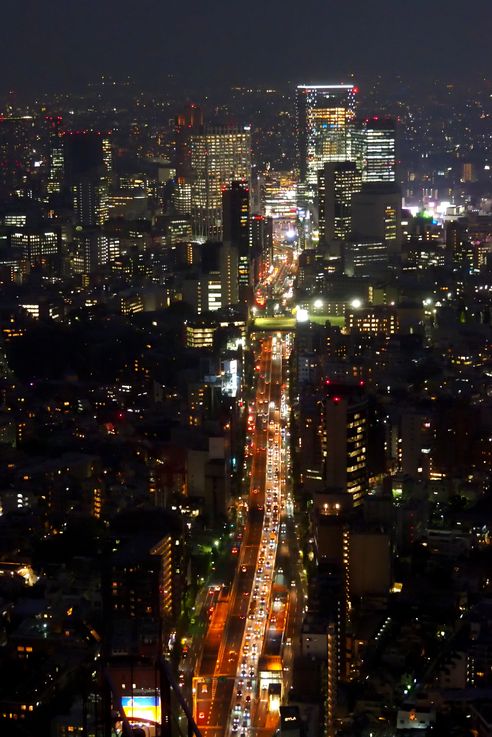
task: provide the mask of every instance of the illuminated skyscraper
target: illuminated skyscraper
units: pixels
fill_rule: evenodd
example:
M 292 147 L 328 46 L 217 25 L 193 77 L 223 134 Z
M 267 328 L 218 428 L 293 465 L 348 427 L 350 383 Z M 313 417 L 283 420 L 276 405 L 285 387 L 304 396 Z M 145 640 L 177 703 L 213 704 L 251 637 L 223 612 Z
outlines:
M 353 194 L 360 191 L 362 184 L 361 175 L 354 162 L 346 161 L 339 163 L 327 163 L 318 175 L 319 225 L 319 235 L 321 243 L 329 243 L 334 240 L 346 240 L 352 231 L 352 198 Z
M 363 121 L 352 133 L 352 156 L 362 173 L 362 181 L 367 182 L 395 182 L 395 123 L 393 119 L 374 116 Z
M 297 141 L 299 174 L 301 183 L 316 188 L 318 172 L 328 162 L 338 162 L 350 160 L 350 131 L 354 120 L 357 89 L 354 85 L 347 84 L 331 85 L 298 85 L 297 90 Z
M 251 173 L 251 132 L 249 126 L 206 126 L 202 132 L 191 136 L 191 164 L 192 170 L 191 203 L 192 219 L 195 234 L 206 238 L 221 240 L 222 236 L 222 192 L 229 187 L 234 180 L 249 182 Z

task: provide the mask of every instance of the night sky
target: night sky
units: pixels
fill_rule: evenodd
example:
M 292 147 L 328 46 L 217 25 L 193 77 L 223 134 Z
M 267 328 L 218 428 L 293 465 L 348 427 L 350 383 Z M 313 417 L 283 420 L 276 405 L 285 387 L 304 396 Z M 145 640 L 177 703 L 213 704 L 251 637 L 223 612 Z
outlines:
M 390 71 L 416 81 L 431 79 L 470 81 L 492 76 L 492 53 L 490 43 L 492 23 L 492 0 L 256 0 L 2 0 L 0 36 L 1 92 L 9 88 L 27 92 L 55 89 L 73 90 L 102 73 L 121 79 L 129 74 L 141 83 L 157 87 L 167 74 L 179 74 L 186 85 L 209 83 L 274 83 L 292 81 L 337 81 L 352 71 L 359 79 Z

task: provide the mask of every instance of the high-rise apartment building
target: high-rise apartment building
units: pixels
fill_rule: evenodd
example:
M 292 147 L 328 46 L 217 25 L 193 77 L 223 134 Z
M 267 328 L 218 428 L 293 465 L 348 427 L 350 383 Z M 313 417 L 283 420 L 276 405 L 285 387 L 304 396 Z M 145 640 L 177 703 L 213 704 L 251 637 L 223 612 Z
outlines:
M 318 174 L 319 227 L 319 237 L 321 243 L 329 243 L 334 240 L 346 240 L 350 235 L 352 228 L 352 195 L 361 190 L 362 182 L 361 175 L 354 162 L 345 161 L 338 163 L 326 163 Z
M 396 128 L 394 119 L 383 117 L 375 116 L 366 119 L 356 126 L 352 134 L 352 156 L 362 173 L 362 181 L 367 182 L 395 182 L 395 144 Z
M 191 196 L 191 211 L 194 231 L 197 236 L 218 240 L 222 239 L 222 192 L 234 181 L 249 181 L 251 173 L 251 131 L 249 126 L 206 126 L 202 132 L 191 135 L 191 163 L 192 173 Z
M 324 384 L 322 437 L 324 464 L 324 479 L 326 487 L 350 493 L 355 506 L 360 504 L 367 490 L 368 479 L 367 466 L 368 416 L 368 406 L 363 382 L 355 382 L 326 379 Z
M 108 134 L 91 130 L 85 131 L 72 131 L 64 134 L 64 157 L 65 183 L 70 189 L 72 196 L 74 215 L 76 224 L 86 227 L 91 227 L 101 225 L 108 220 L 108 197 L 112 166 L 111 142 Z
M 351 84 L 317 84 L 313 85 L 297 85 L 297 147 L 299 176 L 302 184 L 315 189 L 319 172 L 327 162 L 338 162 L 350 160 L 350 135 L 355 116 L 355 105 L 358 88 Z

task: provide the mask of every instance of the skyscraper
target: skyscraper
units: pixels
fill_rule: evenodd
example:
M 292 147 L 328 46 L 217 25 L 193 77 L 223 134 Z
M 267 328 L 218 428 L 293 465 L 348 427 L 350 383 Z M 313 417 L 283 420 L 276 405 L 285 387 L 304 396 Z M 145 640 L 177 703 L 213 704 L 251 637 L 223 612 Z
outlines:
M 175 128 L 175 163 L 177 183 L 181 186 L 189 183 L 191 175 L 191 138 L 193 134 L 199 133 L 203 126 L 203 115 L 201 110 L 196 104 L 188 103 L 180 114 L 176 115 Z
M 359 505 L 367 489 L 367 400 L 363 382 L 342 381 L 326 379 L 324 386 L 323 411 L 323 438 L 324 480 L 327 487 L 349 493 L 352 497 L 354 505 Z
M 0 116 L 0 199 L 4 200 L 22 193 L 22 189 L 26 183 L 26 177 L 30 170 L 32 162 L 32 153 L 30 148 L 33 125 L 33 120 L 30 116 L 14 117 L 6 117 Z
M 218 310 L 226 306 L 238 303 L 238 249 L 229 243 L 208 242 L 202 245 L 200 249 L 201 265 L 182 281 L 182 292 L 183 300 L 192 306 L 199 313 Z
M 395 182 L 395 140 L 396 130 L 395 121 L 390 118 L 374 116 L 366 119 L 359 124 L 352 133 L 352 156 L 362 173 L 362 181 L 367 182 Z
M 91 227 L 101 225 L 108 219 L 108 196 L 112 167 L 111 142 L 108 135 L 97 131 L 87 130 L 83 131 L 67 132 L 64 136 L 64 155 L 65 183 L 70 189 L 72 196 L 75 223 L 86 227 Z
M 386 243 L 389 252 L 395 253 L 400 250 L 402 241 L 401 226 L 401 193 L 399 185 L 389 182 L 367 182 L 362 184 L 362 190 L 353 194 L 352 201 L 352 229 L 354 236 L 364 239 L 372 239 Z
M 251 242 L 252 256 L 258 269 L 256 276 L 257 280 L 261 279 L 261 274 L 264 273 L 273 262 L 273 218 L 262 215 L 252 215 L 250 224 L 251 232 Z
M 224 244 L 236 247 L 238 254 L 238 285 L 240 301 L 248 302 L 252 297 L 251 251 L 250 244 L 249 188 L 248 182 L 233 181 L 230 187 L 224 190 L 222 194 L 223 218 L 223 238 Z
M 47 116 L 45 119 L 45 129 L 47 134 L 48 174 L 47 190 L 49 194 L 61 193 L 63 187 L 64 173 L 64 150 L 62 130 L 63 121 L 61 116 Z
M 229 187 L 223 190 L 222 195 L 223 219 L 223 238 L 224 242 L 229 242 L 238 247 L 241 253 L 247 254 L 249 246 L 249 185 L 247 181 L 233 181 Z
M 297 147 L 300 182 L 313 188 L 317 185 L 318 171 L 322 169 L 325 163 L 350 160 L 350 130 L 354 121 L 356 96 L 359 88 L 350 84 L 317 84 L 313 85 L 297 85 Z
M 334 240 L 346 240 L 352 231 L 352 198 L 353 194 L 360 191 L 362 184 L 361 175 L 354 162 L 347 161 L 339 163 L 326 163 L 318 175 L 319 227 L 320 243 L 329 243 Z
M 193 227 L 196 235 L 207 238 L 220 240 L 222 236 L 222 192 L 235 180 L 249 181 L 251 173 L 251 131 L 249 126 L 206 126 L 202 132 L 192 135 L 191 140 L 191 163 L 192 171 L 191 204 Z

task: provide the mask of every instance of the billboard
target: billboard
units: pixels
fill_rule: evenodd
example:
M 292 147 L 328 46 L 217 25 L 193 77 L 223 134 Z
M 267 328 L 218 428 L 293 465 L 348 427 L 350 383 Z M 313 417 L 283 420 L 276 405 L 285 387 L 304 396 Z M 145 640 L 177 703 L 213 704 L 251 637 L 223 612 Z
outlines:
M 160 723 L 161 717 L 160 696 L 123 696 L 121 700 L 122 707 L 127 718 L 131 721 L 143 720 Z

